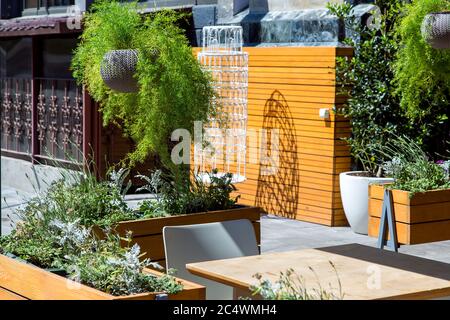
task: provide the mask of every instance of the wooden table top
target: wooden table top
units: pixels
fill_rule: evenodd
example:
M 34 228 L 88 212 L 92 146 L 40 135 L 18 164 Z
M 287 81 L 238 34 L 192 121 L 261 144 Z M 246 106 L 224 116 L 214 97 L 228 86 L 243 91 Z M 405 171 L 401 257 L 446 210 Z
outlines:
M 240 290 L 247 290 L 250 286 L 259 283 L 252 275 L 258 273 L 273 283 L 279 278 L 279 273 L 291 268 L 304 279 L 306 288 L 318 288 L 319 283 L 325 290 L 337 292 L 340 280 L 344 299 L 428 299 L 450 296 L 450 264 L 393 252 L 356 244 L 351 244 L 331 247 L 265 254 L 254 256 L 187 264 L 187 269 L 193 274 L 228 285 Z M 330 261 L 334 264 L 336 272 L 330 264 Z

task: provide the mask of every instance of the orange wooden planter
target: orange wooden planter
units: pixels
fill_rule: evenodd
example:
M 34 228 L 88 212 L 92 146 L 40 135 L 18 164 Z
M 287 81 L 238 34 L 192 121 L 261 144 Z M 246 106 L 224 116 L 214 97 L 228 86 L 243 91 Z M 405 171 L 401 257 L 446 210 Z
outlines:
M 85 285 L 80 284 L 30 264 L 24 263 L 0 254 L 0 300 L 155 300 L 157 293 L 155 292 L 145 293 L 127 296 L 114 296 Z M 205 287 L 182 279 L 178 279 L 183 285 L 183 291 L 173 295 L 169 295 L 169 299 L 174 300 L 205 300 Z M 147 269 L 144 271 L 150 273 L 157 275 L 161 275 L 161 273 Z
M 445 190 L 438 190 L 421 193 L 417 193 L 410 197 L 410 193 L 402 190 L 393 190 L 392 194 L 394 206 L 394 212 L 398 241 L 403 244 L 415 244 L 439 241 L 450 240 L 450 189 Z M 378 237 L 379 226 L 384 194 L 384 187 L 381 185 L 373 185 L 369 187 L 369 236 Z
M 165 226 L 191 225 L 242 219 L 247 219 L 251 221 L 254 227 L 255 235 L 259 246 L 260 243 L 260 209 L 256 207 L 251 207 L 243 206 L 233 209 L 207 212 L 156 218 L 128 221 L 120 222 L 115 229 L 121 236 L 125 236 L 128 230 L 132 232 L 132 244 L 137 243 L 141 248 L 141 252 L 144 253 L 143 258 L 149 258 L 152 262 L 157 262 L 165 267 L 165 258 L 164 245 L 162 231 Z

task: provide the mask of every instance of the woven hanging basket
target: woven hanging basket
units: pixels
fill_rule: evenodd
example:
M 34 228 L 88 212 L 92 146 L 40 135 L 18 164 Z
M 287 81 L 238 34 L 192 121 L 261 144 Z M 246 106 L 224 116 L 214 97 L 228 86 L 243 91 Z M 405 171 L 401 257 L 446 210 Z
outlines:
M 138 60 L 138 51 L 130 49 L 128 50 L 112 50 L 106 53 L 101 64 L 101 76 L 106 85 L 112 89 L 119 92 L 129 93 L 138 91 L 138 81 L 134 77 Z
M 425 16 L 421 28 L 421 32 L 423 37 L 426 42 L 430 44 L 433 48 L 438 49 L 450 49 L 450 11 L 444 12 L 431 13 Z

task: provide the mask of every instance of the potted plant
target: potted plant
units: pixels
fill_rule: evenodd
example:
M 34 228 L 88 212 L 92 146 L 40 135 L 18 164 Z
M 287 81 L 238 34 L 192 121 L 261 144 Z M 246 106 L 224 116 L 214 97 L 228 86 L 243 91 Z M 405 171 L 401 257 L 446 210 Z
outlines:
M 100 70 L 102 79 L 109 88 L 121 92 L 129 93 L 138 91 L 138 83 L 134 76 L 135 76 L 139 53 L 135 50 L 131 49 L 125 50 L 111 50 L 106 53 L 103 59 Z
M 429 160 L 429 158 L 415 142 L 405 137 L 401 137 L 384 147 L 384 153 L 392 159 L 383 166 L 395 179 L 394 183 L 386 185 L 370 185 L 369 206 L 369 236 L 378 236 L 379 227 L 384 191 L 385 187 L 391 190 L 395 223 L 399 243 L 408 244 L 413 244 L 446 240 L 450 240 L 450 161 L 440 161 L 436 163 Z
M 211 76 L 203 71 L 202 67 L 195 57 L 183 30 L 178 25 L 185 15 L 172 10 L 164 10 L 145 15 L 140 13 L 138 2 L 124 3 L 117 1 L 98 0 L 93 4 L 92 9 L 84 18 L 84 29 L 72 60 L 72 68 L 74 77 L 80 85 L 84 85 L 95 101 L 99 104 L 104 124 L 111 124 L 119 126 L 125 134 L 136 143 L 136 148 L 122 161 L 132 166 L 146 160 L 149 154 L 157 154 L 165 170 L 173 171 L 175 177 L 181 174 L 190 174 L 185 165 L 175 165 L 171 159 L 171 133 L 177 129 L 187 129 L 193 137 L 194 122 L 199 121 L 205 123 L 216 114 L 216 105 L 212 103 L 215 93 L 211 83 Z M 113 90 L 102 80 L 107 78 L 107 83 L 111 85 L 109 74 L 115 73 L 126 78 L 122 83 L 115 78 L 113 87 L 121 91 Z M 137 85 L 137 90 L 124 90 L 132 92 L 121 92 L 123 88 L 132 89 Z M 124 63 L 124 56 L 128 62 Z
M 395 63 L 395 81 L 397 94 L 400 98 L 400 103 L 419 137 L 418 141 L 422 141 L 421 145 L 426 153 L 434 157 L 436 153 L 448 155 L 448 147 L 447 143 L 450 131 L 450 50 L 436 50 L 426 42 L 422 36 L 421 27 L 427 14 L 434 12 L 444 12 L 450 10 L 450 3 L 446 0 L 422 0 L 412 2 L 406 5 L 405 10 L 396 29 L 396 33 L 399 45 L 399 49 Z M 450 14 L 444 14 L 448 18 Z
M 385 159 L 376 150 L 392 138 L 393 132 L 402 132 L 407 131 L 409 127 L 403 111 L 399 105 L 399 98 L 394 93 L 392 82 L 394 75 L 392 62 L 396 59 L 397 45 L 393 28 L 398 18 L 403 1 L 393 1 L 387 2 L 375 1 L 384 13 L 380 18 L 380 30 L 360 25 L 360 21 L 355 19 L 352 14 L 351 8 L 346 5 L 333 4 L 327 5 L 331 12 L 346 21 L 347 26 L 357 38 L 348 38 L 343 41 L 354 48 L 354 56 L 349 58 L 339 57 L 337 61 L 336 77 L 341 86 L 342 94 L 349 97 L 347 104 L 336 110 L 351 120 L 352 134 L 346 141 L 350 145 L 354 171 L 340 173 L 340 190 L 342 203 L 346 217 L 353 231 L 362 234 L 367 234 L 368 208 L 368 187 L 370 183 L 392 182 L 392 178 L 386 177 L 380 166 Z

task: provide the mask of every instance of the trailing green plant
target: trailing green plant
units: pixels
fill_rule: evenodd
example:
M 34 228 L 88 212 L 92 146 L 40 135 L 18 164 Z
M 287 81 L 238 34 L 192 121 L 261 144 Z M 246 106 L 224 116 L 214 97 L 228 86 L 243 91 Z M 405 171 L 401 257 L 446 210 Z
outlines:
M 217 169 L 209 172 L 207 178 L 193 174 L 191 179 L 187 177 L 180 183 L 172 183 L 173 179 L 168 175 L 164 175 L 159 169 L 148 176 L 138 176 L 147 183 L 139 190 L 146 190 L 155 194 L 156 199 L 144 201 L 140 206 L 139 211 L 143 213 L 145 217 L 154 217 L 175 215 L 209 211 L 230 209 L 236 205 L 239 196 L 234 198 L 231 195 L 236 189 L 232 182 L 233 175 L 229 172 L 219 177 Z
M 261 274 L 257 274 L 253 276 L 259 281 L 259 284 L 251 287 L 252 294 L 261 296 L 265 300 L 342 300 L 344 296 L 340 280 L 337 274 L 334 264 L 331 261 L 329 262 L 337 276 L 338 282 L 338 286 L 337 291 L 331 287 L 328 289 L 323 288 L 318 277 L 313 268 L 309 267 L 309 270 L 314 273 L 317 279 L 318 286 L 315 288 L 308 288 L 303 277 L 298 275 L 293 269 L 289 269 L 285 272 L 280 272 L 279 279 L 274 284 L 269 280 L 263 279 Z
M 392 160 L 383 163 L 383 168 L 389 176 L 394 177 L 394 182 L 388 188 L 409 191 L 411 194 L 433 190 L 446 189 L 450 189 L 449 162 L 445 161 L 438 163 L 431 161 L 427 155 L 418 144 L 408 137 L 397 137 L 397 139 L 390 142 L 379 151 Z
M 116 1 L 98 0 L 93 6 L 92 11 L 87 14 L 84 20 L 84 30 L 72 61 L 73 74 L 80 84 L 85 84 L 93 98 L 100 104 L 104 124 L 114 123 L 122 128 L 124 133 L 136 141 L 136 149 L 127 157 L 131 164 L 145 160 L 149 153 L 156 152 L 165 166 L 174 172 L 180 169 L 170 161 L 170 136 L 174 129 L 183 128 L 193 133 L 194 121 L 207 121 L 208 117 L 216 112 L 211 102 L 215 94 L 210 82 L 210 76 L 202 71 L 201 66 L 194 56 L 182 29 L 177 26 L 177 22 L 185 16 L 173 11 L 165 10 L 143 16 L 139 12 L 139 6 L 136 2 L 123 4 Z M 100 73 L 100 68 L 105 53 L 115 49 L 134 49 L 138 51 L 139 58 L 135 77 L 139 84 L 139 91 L 135 93 L 121 93 L 111 90 L 103 83 Z
M 370 28 L 366 26 L 361 26 L 359 21 L 353 15 L 353 11 L 348 9 L 348 5 L 342 5 L 330 3 L 328 7 L 331 13 L 346 21 L 346 29 L 351 31 L 352 38 L 345 38 L 344 43 L 354 48 L 354 53 L 352 57 L 337 57 L 337 81 L 340 86 L 340 93 L 349 97 L 348 102 L 342 107 L 337 108 L 337 112 L 349 118 L 352 128 L 352 136 L 346 140 L 350 147 L 352 156 L 359 167 L 375 176 L 380 176 L 382 172 L 379 165 L 385 160 L 382 154 L 377 153 L 380 147 L 392 139 L 395 134 L 410 134 L 410 127 L 401 107 L 399 97 L 394 94 L 395 88 L 392 82 L 394 78 L 394 63 L 397 56 L 398 44 L 395 30 L 395 26 L 400 16 L 404 1 L 398 0 L 391 1 L 379 0 L 374 2 L 381 9 L 382 15 L 375 21 L 379 28 Z
M 398 96 L 402 98 L 400 103 L 420 134 L 422 144 L 433 157 L 438 153 L 443 154 L 448 146 L 447 142 L 450 138 L 450 49 L 433 49 L 423 38 L 421 32 L 421 26 L 425 16 L 430 13 L 450 10 L 450 0 L 415 0 L 405 7 L 406 13 L 402 18 L 396 32 L 400 40 L 395 67 L 395 78 Z

